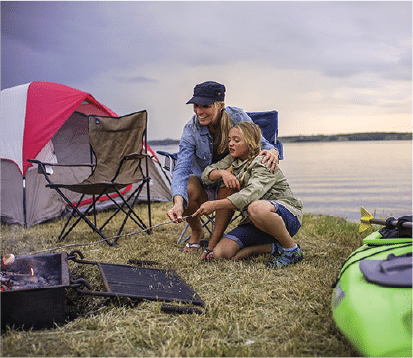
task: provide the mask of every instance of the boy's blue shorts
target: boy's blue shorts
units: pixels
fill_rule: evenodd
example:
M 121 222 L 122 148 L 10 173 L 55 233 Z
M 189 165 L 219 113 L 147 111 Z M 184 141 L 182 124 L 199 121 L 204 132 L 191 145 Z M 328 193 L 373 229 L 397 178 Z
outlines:
M 274 237 L 260 230 L 252 224 L 245 224 L 237 227 L 226 234 L 222 236 L 234 241 L 239 245 L 241 249 L 245 247 L 266 244 L 270 244 L 274 242 Z M 276 213 L 281 216 L 291 237 L 293 237 L 298 231 L 301 225 L 298 219 L 286 209 L 283 205 L 279 204 L 274 201 L 268 200 L 270 202 L 274 205 Z

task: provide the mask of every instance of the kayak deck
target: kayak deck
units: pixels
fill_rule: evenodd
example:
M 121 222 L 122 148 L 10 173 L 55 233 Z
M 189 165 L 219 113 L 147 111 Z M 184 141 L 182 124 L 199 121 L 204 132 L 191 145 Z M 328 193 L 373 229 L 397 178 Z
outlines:
M 375 232 L 364 239 L 364 245 L 351 254 L 339 273 L 333 292 L 332 303 L 333 317 L 337 326 L 340 330 L 360 353 L 366 356 L 407 356 L 412 357 L 412 294 L 411 281 L 406 283 L 399 283 L 397 287 L 388 287 L 381 271 L 388 271 L 388 276 L 393 275 L 396 279 L 400 277 L 398 269 L 411 271 L 411 265 L 412 239 L 391 239 L 391 244 L 381 237 L 380 233 Z M 400 264 L 400 268 L 395 268 L 395 261 L 389 262 L 395 257 Z M 378 268 L 379 274 L 371 274 L 367 271 L 376 272 Z M 360 267 L 364 269 L 365 274 L 361 271 Z M 393 281 L 391 277 L 386 281 Z

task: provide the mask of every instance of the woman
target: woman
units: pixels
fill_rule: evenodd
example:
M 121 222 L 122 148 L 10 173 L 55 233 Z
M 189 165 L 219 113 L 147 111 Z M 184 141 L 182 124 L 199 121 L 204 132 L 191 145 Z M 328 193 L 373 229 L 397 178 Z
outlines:
M 205 184 L 221 181 L 226 188 L 233 189 L 235 193 L 223 199 L 211 201 L 203 203 L 193 216 L 208 215 L 217 210 L 237 210 L 241 211 L 243 218 L 238 227 L 223 236 L 221 240 L 210 241 L 208 248 L 204 250 L 203 256 L 208 261 L 215 257 L 225 259 L 243 259 L 253 255 L 265 253 L 272 253 L 274 257 L 267 265 L 278 269 L 303 260 L 303 255 L 299 247 L 292 238 L 300 228 L 302 217 L 302 201 L 294 196 L 286 179 L 279 166 L 274 174 L 269 172 L 262 163 L 262 158 L 259 154 L 261 133 L 260 129 L 256 124 L 249 122 L 239 122 L 232 127 L 229 133 L 229 148 L 230 154 L 220 161 L 207 167 L 202 174 L 202 179 Z
M 218 184 L 207 186 L 201 183 L 202 172 L 207 166 L 220 160 L 228 154 L 228 134 L 232 125 L 241 121 L 252 121 L 241 108 L 231 107 L 225 107 L 224 101 L 225 95 L 225 85 L 212 81 L 207 81 L 195 86 L 193 96 L 186 104 L 192 104 L 195 114 L 185 126 L 180 142 L 177 164 L 173 172 L 172 186 L 173 206 L 167 213 L 168 217 L 178 223 L 183 222 L 183 216 L 190 216 L 186 219 L 191 229 L 191 236 L 184 249 L 185 252 L 194 251 L 200 249 L 200 242 L 204 235 L 200 219 L 192 216 L 204 202 L 218 198 L 224 198 L 234 192 L 224 187 L 218 193 Z M 263 161 L 269 170 L 276 171 L 279 153 L 265 138 L 261 138 Z M 223 233 L 233 214 L 233 210 L 222 210 L 216 214 L 214 229 L 211 239 L 221 238 Z

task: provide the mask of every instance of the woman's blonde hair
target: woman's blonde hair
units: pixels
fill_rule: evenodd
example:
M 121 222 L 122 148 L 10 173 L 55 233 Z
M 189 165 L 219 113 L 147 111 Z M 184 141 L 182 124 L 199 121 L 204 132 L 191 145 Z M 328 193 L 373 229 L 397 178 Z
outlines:
M 230 128 L 236 128 L 240 130 L 241 134 L 246 142 L 249 150 L 248 153 L 246 169 L 247 169 L 252 162 L 255 157 L 260 153 L 261 149 L 261 131 L 259 126 L 252 122 L 247 121 L 237 122 L 234 126 Z M 247 170 L 246 170 L 243 175 L 240 181 L 242 187 Z M 233 173 L 233 166 L 231 165 L 229 169 L 230 172 Z
M 225 105 L 223 101 L 218 101 L 214 103 L 215 106 L 222 109 L 221 117 L 220 122 L 220 127 L 216 134 L 215 138 L 214 145 L 217 149 L 217 154 L 221 154 L 225 152 L 228 148 L 228 141 L 229 131 L 232 125 L 231 119 L 230 118 L 228 114 L 225 110 L 223 110 Z

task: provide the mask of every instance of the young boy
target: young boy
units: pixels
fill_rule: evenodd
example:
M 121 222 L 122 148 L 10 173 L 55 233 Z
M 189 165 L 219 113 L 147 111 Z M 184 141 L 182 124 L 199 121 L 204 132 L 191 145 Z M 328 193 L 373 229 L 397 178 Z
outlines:
M 216 210 L 225 209 L 233 209 L 241 211 L 243 218 L 238 227 L 223 236 L 221 240 L 210 240 L 208 248 L 204 250 L 201 257 L 209 261 L 213 258 L 237 260 L 264 253 L 271 253 L 274 257 L 268 262 L 267 266 L 280 268 L 303 260 L 303 255 L 299 247 L 292 238 L 300 228 L 302 219 L 302 201 L 294 196 L 284 175 L 279 167 L 273 174 L 262 163 L 262 156 L 259 157 L 261 132 L 259 127 L 251 122 L 239 122 L 230 129 L 229 136 L 229 142 L 228 146 L 230 154 L 220 161 L 207 167 L 202 174 L 202 180 L 206 185 L 221 180 L 225 187 L 232 189 L 234 193 L 226 198 L 203 203 L 193 216 L 210 214 Z

